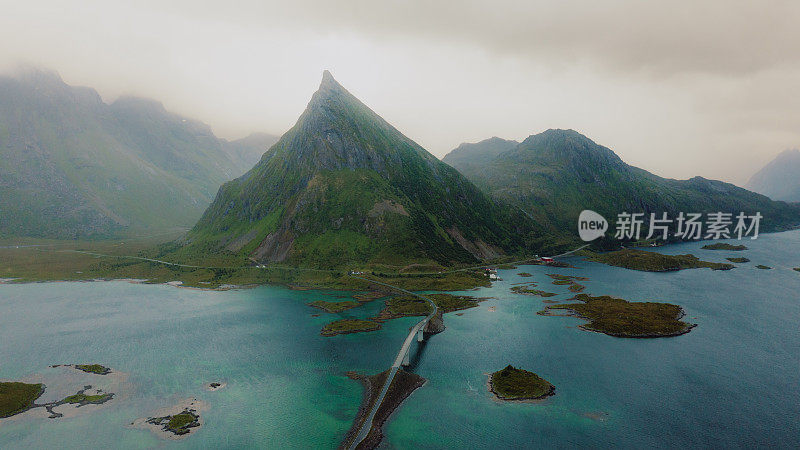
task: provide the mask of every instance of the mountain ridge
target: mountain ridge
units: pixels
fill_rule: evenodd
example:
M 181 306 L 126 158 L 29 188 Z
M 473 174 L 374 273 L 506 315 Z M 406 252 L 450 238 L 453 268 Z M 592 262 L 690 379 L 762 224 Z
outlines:
M 187 247 L 181 252 L 224 251 L 263 262 L 286 262 L 299 265 L 334 266 L 350 263 L 400 263 L 416 261 L 446 264 L 487 259 L 523 248 L 522 238 L 511 230 L 504 218 L 506 214 L 515 214 L 494 204 L 463 176 L 404 135 L 346 90 L 326 70 L 319 87 L 296 122 L 247 174 L 222 186 L 215 200 L 187 237 Z
M 134 97 L 122 97 L 107 105 L 93 88 L 68 86 L 56 72 L 29 68 L 13 76 L 0 76 L 0 195 L 0 236 L 27 236 L 41 238 L 105 238 L 193 225 L 211 199 L 220 184 L 243 173 L 253 161 L 231 151 L 231 144 L 216 138 L 208 125 L 167 111 L 159 101 Z
M 778 200 L 790 202 L 800 202 L 800 149 L 795 148 L 783 151 L 752 176 L 745 186 L 749 189 L 767 196 L 774 200 Z
M 577 217 L 583 209 L 593 210 L 612 220 L 621 212 L 661 213 L 666 212 L 673 218 L 679 213 L 740 212 L 764 214 L 763 231 L 784 229 L 800 223 L 800 208 L 771 200 L 764 196 L 727 183 L 697 176 L 687 180 L 667 179 L 627 164 L 609 148 L 600 145 L 576 131 L 551 129 L 528 137 L 512 150 L 501 153 L 489 162 L 476 167 L 457 162 L 455 167 L 487 193 L 522 208 L 548 229 L 577 231 Z

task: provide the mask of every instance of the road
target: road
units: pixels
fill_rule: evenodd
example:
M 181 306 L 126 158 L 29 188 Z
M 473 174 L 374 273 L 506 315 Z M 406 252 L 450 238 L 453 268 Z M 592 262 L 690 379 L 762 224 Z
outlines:
M 426 317 L 416 324 L 410 331 L 399 351 L 390 369 L 386 380 L 373 406 L 361 426 L 358 433 L 349 447 L 349 449 L 355 449 L 367 436 L 372 427 L 373 420 L 385 397 L 391 384 L 408 352 L 416 334 L 421 331 L 431 318 L 438 312 L 438 308 L 432 300 L 424 296 L 415 293 L 392 285 L 361 277 L 353 276 L 355 278 L 388 287 L 395 290 L 420 298 L 430 303 L 432 307 L 432 312 Z

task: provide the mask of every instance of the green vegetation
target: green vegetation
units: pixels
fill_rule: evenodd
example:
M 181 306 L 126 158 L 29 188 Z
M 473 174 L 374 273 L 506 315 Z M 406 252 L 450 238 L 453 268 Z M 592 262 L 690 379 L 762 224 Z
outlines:
M 560 230 L 567 230 L 570 234 L 559 239 L 565 240 L 572 239 L 570 246 L 577 246 L 577 220 L 581 211 L 587 209 L 595 211 L 610 220 L 622 212 L 644 213 L 648 223 L 650 213 L 660 214 L 666 212 L 670 218 L 676 218 L 681 211 L 691 211 L 705 214 L 719 211 L 737 214 L 742 211 L 749 215 L 759 212 L 763 213 L 762 231 L 786 229 L 797 224 L 800 213 L 800 206 L 771 200 L 763 196 L 727 183 L 697 177 L 687 180 L 666 179 L 627 164 L 611 150 L 572 130 L 548 130 L 529 137 L 509 150 L 497 154 L 489 161 L 476 159 L 480 153 L 476 147 L 488 148 L 490 143 L 473 144 L 471 150 L 456 150 L 445 156 L 444 161 L 460 171 L 486 193 L 524 210 L 554 234 L 557 239 Z M 607 236 L 594 243 L 595 248 L 611 248 L 619 242 Z
M 193 423 L 198 417 L 194 414 L 190 412 L 186 411 L 185 412 L 171 416 L 167 424 L 167 427 L 172 430 L 177 430 L 182 428 L 186 428 L 189 424 Z
M 764 270 L 768 270 L 772 269 L 772 267 L 764 265 L 758 264 L 760 265 L 756 265 L 756 268 Z
M 470 296 L 460 296 L 443 293 L 438 294 L 426 294 L 426 297 L 430 298 L 436 305 L 438 309 L 444 313 L 476 307 L 481 299 L 477 299 Z
M 381 328 L 381 324 L 372 320 L 350 319 L 341 319 L 325 325 L 321 332 L 322 335 L 328 337 L 340 334 L 347 334 L 352 333 L 374 331 Z
M 242 174 L 251 167 L 252 157 L 242 158 L 241 153 L 263 151 L 263 141 L 230 143 L 215 137 L 207 125 L 167 112 L 159 102 L 139 98 L 123 97 L 110 104 L 105 104 L 93 89 L 67 86 L 56 73 L 33 69 L 29 74 L 0 78 L 0 142 L 0 177 L 3 181 L 0 203 L 3 219 L 0 223 L 0 236 L 27 236 L 68 239 L 130 236 L 192 225 L 201 215 L 206 205 L 211 202 L 221 184 Z
M 569 287 L 568 289 L 572 292 L 577 293 L 581 292 L 585 290 L 585 286 L 573 282 Z
M 361 303 L 354 301 L 345 301 L 331 302 L 320 300 L 318 300 L 307 304 L 310 306 L 322 309 L 327 312 L 332 313 L 337 313 L 360 306 Z
M 396 296 L 386 302 L 386 307 L 381 313 L 381 319 L 410 316 L 424 316 L 430 314 L 431 310 L 431 306 L 427 301 L 415 296 L 405 294 Z
M 100 375 L 106 375 L 112 371 L 108 368 L 98 364 L 87 364 L 85 365 L 75 365 L 76 370 L 77 369 L 88 373 L 92 373 Z
M 673 271 L 685 269 L 698 268 L 710 268 L 713 270 L 729 270 L 735 267 L 731 264 L 702 261 L 693 255 L 689 254 L 685 255 L 668 255 L 635 249 L 625 249 L 607 253 L 597 254 L 588 258 L 590 260 L 614 266 L 635 270 L 655 272 Z
M 702 249 L 709 250 L 718 250 L 737 251 L 741 251 L 749 249 L 744 245 L 733 245 L 728 243 L 720 242 L 721 243 L 708 244 L 703 246 Z
M 369 291 L 371 292 L 362 293 L 353 295 L 353 298 L 362 303 L 370 302 L 377 299 L 385 297 L 386 295 L 385 293 L 377 291 Z
M 216 198 L 182 243 L 166 256 L 182 261 L 189 261 L 203 255 L 223 255 L 263 261 L 276 261 L 304 268 L 329 269 L 368 268 L 382 264 L 396 266 L 398 274 L 476 263 L 505 255 L 536 249 L 545 240 L 540 227 L 518 210 L 493 201 L 454 169 L 426 151 L 386 122 L 347 91 L 326 72 L 318 90 L 295 126 L 286 133 L 246 175 L 223 185 Z M 329 139 L 332 129 L 338 138 L 333 141 Z
M 65 398 L 58 403 L 80 404 L 82 405 L 89 404 L 95 404 L 102 403 L 112 398 L 113 394 L 108 393 L 93 395 L 87 395 L 83 393 L 79 393 L 72 395 Z
M 558 315 L 553 312 L 559 310 L 571 311 L 579 317 L 589 320 L 589 324 L 581 325 L 583 329 L 599 332 L 618 337 L 663 337 L 680 335 L 689 332 L 694 325 L 679 320 L 683 317 L 683 311 L 680 306 L 666 303 L 646 302 L 629 302 L 625 300 L 608 296 L 593 297 L 586 294 L 579 294 L 574 298 L 582 303 L 565 304 L 549 306 L 539 314 L 548 315 Z
M 533 372 L 531 372 L 508 365 L 502 370 L 492 373 L 490 377 L 490 390 L 499 398 L 505 400 L 515 400 L 538 399 L 555 394 L 555 389 L 553 385 Z
M 552 297 L 558 294 L 543 291 L 536 289 L 532 289 L 528 286 L 515 286 L 510 289 L 514 292 L 519 294 L 534 295 L 545 297 Z
M 794 271 L 800 272 L 800 268 L 793 268 Z
M 153 418 L 149 418 L 146 422 L 156 425 L 162 426 L 164 431 L 169 431 L 176 435 L 182 435 L 190 433 L 192 428 L 200 426 L 199 420 L 200 416 L 194 412 L 194 410 L 186 409 L 180 413 L 173 415 Z
M 371 292 L 385 288 L 348 275 L 347 269 L 312 269 L 292 267 L 284 264 L 275 264 L 262 268 L 254 266 L 251 260 L 234 256 L 216 254 L 198 255 L 191 262 L 196 265 L 218 267 L 212 268 L 183 267 L 132 259 L 127 256 L 137 256 L 172 261 L 167 254 L 175 248 L 175 244 L 163 245 L 157 250 L 152 250 L 155 245 L 175 235 L 124 241 L 50 241 L 28 240 L 23 243 L 30 245 L 45 245 L 41 247 L 0 248 L 0 278 L 16 278 L 15 282 L 67 280 L 120 279 L 143 279 L 150 283 L 162 283 L 179 280 L 186 286 L 202 288 L 216 288 L 227 285 L 242 286 L 272 284 Z M 381 266 L 380 270 L 362 276 L 410 290 L 464 290 L 491 284 L 485 276 L 469 271 L 429 274 L 400 274 L 390 266 Z M 11 243 L 0 241 L 0 247 Z M 373 292 L 370 296 L 379 295 Z
M 45 387 L 43 384 L 31 384 L 19 382 L 0 382 L 0 418 L 9 417 L 23 412 L 31 408 L 36 400 L 44 393 Z
M 729 261 L 735 263 L 745 263 L 750 262 L 750 259 L 743 257 L 732 257 L 728 258 L 725 258 Z
M 518 276 L 523 277 L 530 277 L 533 275 L 530 273 L 525 272 L 522 272 L 518 273 Z

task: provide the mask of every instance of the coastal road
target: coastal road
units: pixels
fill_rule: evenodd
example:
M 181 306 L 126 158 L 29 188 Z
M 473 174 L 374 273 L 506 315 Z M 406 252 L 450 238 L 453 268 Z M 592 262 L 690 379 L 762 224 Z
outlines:
M 438 308 L 432 300 L 424 296 L 392 285 L 361 277 L 353 276 L 355 278 L 388 287 L 395 290 L 420 298 L 428 302 L 432 307 L 432 312 L 413 327 L 411 329 L 399 351 L 390 369 L 385 382 L 373 406 L 361 426 L 358 433 L 349 447 L 349 449 L 355 449 L 367 436 L 372 427 L 373 420 L 385 397 L 392 382 L 410 349 L 411 344 L 416 334 L 423 331 L 424 326 L 437 314 Z

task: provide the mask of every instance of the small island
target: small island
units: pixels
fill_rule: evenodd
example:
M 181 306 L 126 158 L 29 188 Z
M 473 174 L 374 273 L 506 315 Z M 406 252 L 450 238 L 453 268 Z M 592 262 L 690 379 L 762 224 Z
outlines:
M 353 319 L 341 319 L 325 325 L 320 334 L 324 336 L 329 337 L 341 334 L 345 334 L 374 331 L 381 328 L 381 324 L 373 320 Z
M 793 268 L 794 271 L 800 272 L 800 267 L 796 268 Z
M 78 364 L 73 366 L 77 369 L 89 373 L 100 375 L 106 375 L 111 373 L 111 369 L 108 368 L 99 364 Z
M 534 295 L 544 297 L 551 297 L 557 295 L 557 294 L 536 289 L 532 289 L 528 286 L 515 286 L 511 288 L 512 292 L 520 294 L 529 295 Z
M 157 426 L 161 426 L 163 431 L 172 433 L 179 436 L 190 433 L 192 428 L 200 426 L 200 416 L 192 409 L 187 408 L 178 414 L 152 418 L 148 419 L 146 422 Z
M 756 268 L 764 270 L 771 270 L 772 268 L 772 267 L 760 264 L 756 266 Z
M 341 312 L 357 307 L 361 305 L 361 303 L 357 301 L 341 301 L 331 302 L 322 300 L 318 300 L 313 302 L 308 303 L 308 305 L 313 307 L 318 308 L 330 313 L 337 313 Z
M 543 398 L 555 394 L 555 388 L 552 384 L 534 373 L 508 365 L 503 369 L 491 374 L 489 378 L 489 389 L 498 398 L 502 400 L 512 401 L 525 400 L 534 400 Z
M 0 382 L 0 418 L 9 417 L 27 411 L 35 406 L 35 401 L 45 392 L 45 385 L 40 383 L 32 384 L 20 382 Z
M 735 263 L 745 263 L 750 262 L 750 259 L 743 257 L 728 257 L 730 258 L 725 258 L 729 261 Z
M 588 260 L 633 270 L 656 272 L 678 271 L 679 270 L 697 268 L 710 268 L 713 270 L 729 270 L 734 268 L 734 265 L 727 263 L 718 263 L 703 261 L 691 254 L 681 255 L 669 255 L 635 249 L 623 249 L 617 251 L 590 256 Z
M 49 366 L 53 368 L 62 367 L 68 367 L 88 373 L 98 375 L 109 375 L 113 371 L 109 368 L 99 364 L 57 364 Z
M 533 275 L 530 273 L 525 272 L 522 272 L 518 273 L 518 276 L 523 277 L 530 277 Z
M 684 315 L 684 311 L 680 306 L 668 303 L 646 302 L 629 302 L 625 300 L 608 296 L 599 296 L 595 297 L 585 294 L 578 294 L 572 299 L 582 302 L 548 306 L 538 314 L 556 316 L 574 316 L 590 322 L 578 327 L 583 330 L 599 332 L 615 337 L 636 338 L 650 338 L 678 336 L 689 332 L 697 324 L 691 324 L 680 320 Z
M 706 250 L 718 250 L 737 251 L 741 251 L 749 249 L 744 245 L 734 245 L 727 243 L 716 243 L 712 244 L 708 244 L 700 248 Z

